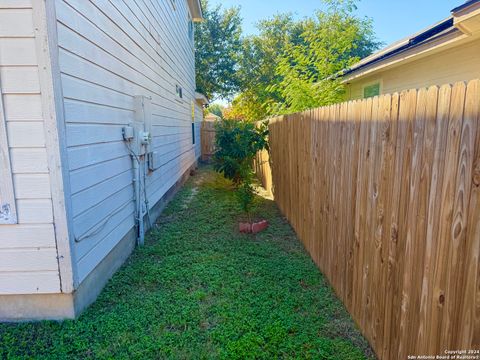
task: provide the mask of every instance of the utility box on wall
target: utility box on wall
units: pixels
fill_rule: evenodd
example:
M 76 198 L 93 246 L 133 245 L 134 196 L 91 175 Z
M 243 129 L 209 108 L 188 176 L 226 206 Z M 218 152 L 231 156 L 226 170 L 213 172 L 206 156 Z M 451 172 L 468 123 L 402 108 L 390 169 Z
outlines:
M 134 135 L 132 151 L 139 156 L 147 154 L 151 152 L 152 126 L 152 112 L 151 99 L 152 98 L 140 95 L 134 97 L 134 104 L 135 114 L 133 126 L 134 130 Z

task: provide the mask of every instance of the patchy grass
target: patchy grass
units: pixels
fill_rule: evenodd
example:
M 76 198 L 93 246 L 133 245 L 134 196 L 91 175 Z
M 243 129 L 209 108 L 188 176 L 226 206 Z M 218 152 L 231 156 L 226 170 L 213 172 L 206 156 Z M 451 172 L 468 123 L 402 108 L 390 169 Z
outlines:
M 29 324 L 0 324 L 0 358 L 142 358 L 209 359 L 213 358 L 236 359 L 310 358 L 315 359 L 365 359 L 373 356 L 369 346 L 355 327 L 349 316 L 272 201 L 258 199 L 258 214 L 270 221 L 271 227 L 259 235 L 245 235 L 237 232 L 237 223 L 240 213 L 229 183 L 207 169 L 201 169 L 200 175 L 190 180 L 169 205 L 160 219 L 156 230 L 150 231 L 145 247 L 137 249 L 127 262 L 108 284 L 96 302 L 76 321 L 44 322 Z

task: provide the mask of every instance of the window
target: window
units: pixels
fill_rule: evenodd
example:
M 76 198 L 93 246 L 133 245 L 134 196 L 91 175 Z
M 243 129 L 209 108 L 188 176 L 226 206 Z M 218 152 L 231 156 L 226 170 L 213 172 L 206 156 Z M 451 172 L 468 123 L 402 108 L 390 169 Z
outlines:
M 0 177 L 0 224 L 13 224 L 17 223 L 14 191 L 12 177 L 8 141 L 4 112 L 2 95 L 0 92 L 0 170 L 1 168 Z
M 372 97 L 380 95 L 380 82 L 377 82 L 367 85 L 366 84 L 363 88 L 363 97 L 366 98 Z
M 192 125 L 191 123 L 192 129 L 192 143 L 195 144 L 195 104 L 193 100 L 192 99 L 191 106 L 191 115 Z
M 195 124 L 193 121 L 191 125 L 192 129 L 192 144 L 195 144 Z
M 194 24 L 192 19 L 189 15 L 188 26 L 188 35 L 191 42 L 193 42 L 194 38 Z
M 181 87 L 178 85 L 176 85 L 176 94 L 181 100 L 183 97 L 183 91 L 182 87 Z

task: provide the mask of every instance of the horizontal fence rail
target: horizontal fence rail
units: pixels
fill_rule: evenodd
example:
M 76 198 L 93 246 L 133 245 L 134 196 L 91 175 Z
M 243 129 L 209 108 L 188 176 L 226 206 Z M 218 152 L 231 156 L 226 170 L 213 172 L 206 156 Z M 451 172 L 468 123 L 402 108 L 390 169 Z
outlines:
M 480 348 L 480 120 L 480 83 L 476 81 L 417 90 L 344 103 L 271 119 L 270 124 L 270 167 L 266 152 L 258 155 L 259 174 L 266 186 L 270 187 L 281 210 L 288 219 L 316 263 L 326 276 L 381 359 L 406 359 L 408 355 L 442 355 L 448 350 Z

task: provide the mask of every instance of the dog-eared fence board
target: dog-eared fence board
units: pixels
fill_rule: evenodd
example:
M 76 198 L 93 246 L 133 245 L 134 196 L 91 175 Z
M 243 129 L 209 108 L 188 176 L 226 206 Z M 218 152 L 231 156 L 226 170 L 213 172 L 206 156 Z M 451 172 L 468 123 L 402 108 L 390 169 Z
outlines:
M 270 119 L 270 151 L 259 153 L 255 163 L 257 173 L 301 239 L 312 258 L 329 280 L 379 357 L 383 359 L 403 359 L 410 355 L 438 355 L 449 349 L 478 349 L 480 345 L 480 124 L 480 81 L 474 81 L 391 94 L 324 107 Z

